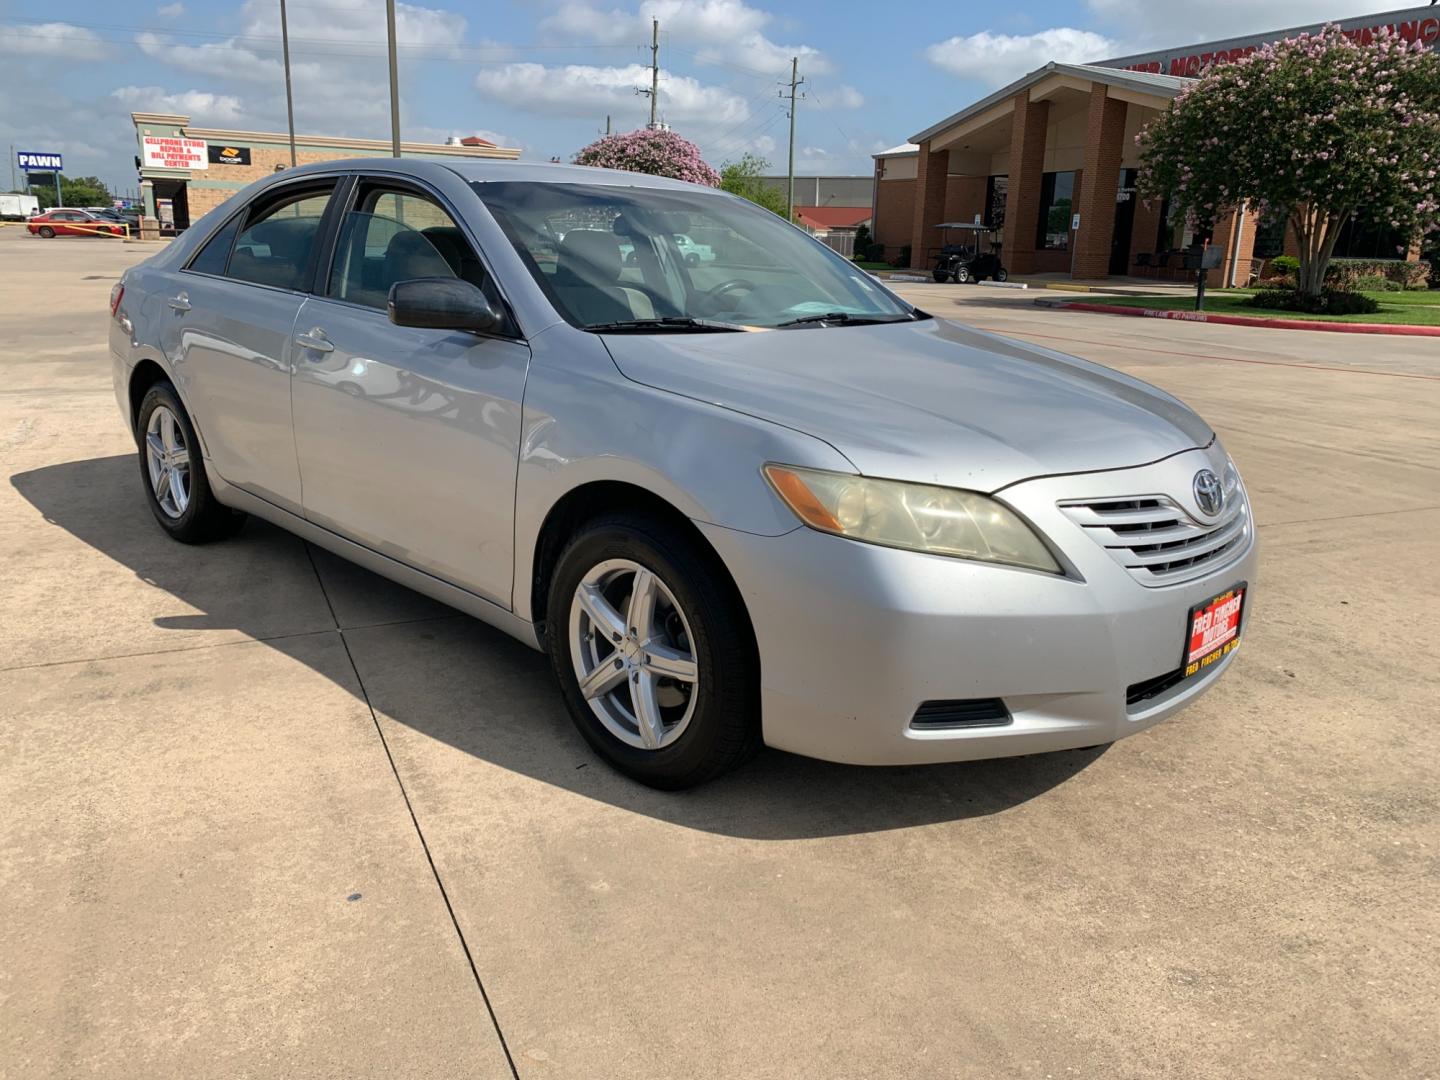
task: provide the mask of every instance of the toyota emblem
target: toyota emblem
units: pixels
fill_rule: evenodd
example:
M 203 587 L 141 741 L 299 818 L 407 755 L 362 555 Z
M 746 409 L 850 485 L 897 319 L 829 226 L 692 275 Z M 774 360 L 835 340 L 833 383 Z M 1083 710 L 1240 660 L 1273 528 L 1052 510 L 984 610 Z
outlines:
M 1218 516 L 1223 509 L 1225 498 L 1223 486 L 1219 478 L 1214 472 L 1207 468 L 1196 473 L 1193 482 L 1193 489 L 1197 505 L 1202 512 L 1209 516 Z

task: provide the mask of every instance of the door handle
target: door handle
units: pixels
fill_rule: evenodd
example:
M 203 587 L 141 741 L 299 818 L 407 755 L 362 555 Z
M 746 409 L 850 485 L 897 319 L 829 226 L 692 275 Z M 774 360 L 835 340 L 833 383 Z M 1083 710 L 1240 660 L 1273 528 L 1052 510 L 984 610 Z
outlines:
M 308 333 L 297 335 L 294 340 L 295 344 L 306 350 L 322 353 L 328 353 L 334 350 L 334 345 L 326 338 L 324 330 L 317 327 L 311 329 Z
M 169 307 L 177 311 L 183 312 L 191 310 L 191 305 L 188 299 L 188 294 L 182 291 L 178 294 L 167 301 Z

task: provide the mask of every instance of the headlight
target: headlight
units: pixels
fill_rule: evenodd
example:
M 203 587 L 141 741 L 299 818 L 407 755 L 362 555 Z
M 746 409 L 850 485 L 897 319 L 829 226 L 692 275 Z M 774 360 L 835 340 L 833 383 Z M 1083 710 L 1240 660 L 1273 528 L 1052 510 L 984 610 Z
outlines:
M 814 529 L 881 545 L 1024 567 L 1058 574 L 1062 570 L 1039 537 L 1021 518 L 1003 504 L 981 494 L 942 487 L 868 478 L 855 475 L 769 464 L 763 470 L 771 485 L 802 522 Z

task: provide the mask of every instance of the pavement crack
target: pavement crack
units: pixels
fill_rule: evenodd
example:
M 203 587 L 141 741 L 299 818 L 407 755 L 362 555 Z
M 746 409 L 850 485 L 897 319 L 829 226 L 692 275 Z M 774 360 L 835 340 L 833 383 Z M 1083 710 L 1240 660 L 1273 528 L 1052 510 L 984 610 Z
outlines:
M 314 558 L 312 545 L 302 542 L 322 595 L 330 611 L 339 638 L 395 780 L 455 933 L 514 1080 L 519 1080 L 517 1068 L 467 941 L 403 780 L 383 729 L 341 626 Z

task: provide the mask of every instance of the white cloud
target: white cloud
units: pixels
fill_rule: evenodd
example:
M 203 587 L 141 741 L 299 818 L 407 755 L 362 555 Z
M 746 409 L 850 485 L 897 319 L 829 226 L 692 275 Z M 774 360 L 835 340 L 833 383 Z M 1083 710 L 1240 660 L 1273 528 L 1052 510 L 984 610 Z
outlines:
M 640 46 L 650 41 L 652 19 L 660 20 L 662 56 L 668 46 L 694 51 L 697 61 L 707 64 L 728 64 L 766 73 L 788 74 L 792 57 L 799 57 L 802 73 L 828 73 L 834 68 L 818 49 L 805 45 L 787 45 L 774 42 L 762 31 L 774 19 L 770 13 L 748 5 L 741 0 L 642 0 L 635 9 L 605 8 L 582 2 L 570 2 L 538 24 L 543 39 L 594 42 L 611 45 L 633 44 Z
M 291 5 L 288 14 L 297 131 L 341 136 L 378 137 L 388 132 L 388 76 L 385 45 L 386 31 L 383 5 L 349 8 L 343 19 L 336 16 L 334 6 Z M 257 130 L 282 130 L 285 120 L 278 6 L 270 0 L 245 0 L 241 7 L 241 31 L 237 37 L 196 44 L 148 32 L 136 35 L 135 43 L 144 55 L 175 70 L 226 82 L 251 84 L 244 127 Z M 427 55 L 457 56 L 467 28 L 465 17 L 450 11 L 400 2 L 396 6 L 396 34 L 403 77 L 418 48 Z M 192 114 L 197 125 L 230 122 L 199 108 Z M 215 106 L 223 110 L 231 95 L 214 94 Z M 408 111 L 409 95 L 402 92 L 402 110 Z M 256 42 L 266 40 L 278 43 L 268 48 Z
M 191 116 L 205 125 L 234 123 L 246 116 L 246 110 L 241 99 L 233 95 L 197 90 L 168 92 L 157 86 L 131 86 L 118 87 L 110 96 L 131 111 L 173 113 Z
M 155 10 L 157 15 L 164 18 L 177 18 L 184 15 L 186 10 L 185 5 L 177 0 L 177 2 L 169 3 L 159 7 Z
M 819 89 L 812 90 L 809 96 L 809 103 L 814 107 L 822 110 L 839 108 L 852 109 L 863 107 L 865 99 L 862 93 L 846 83 L 835 87 L 826 86 L 822 94 Z
M 88 29 L 62 22 L 22 23 L 0 24 L 0 52 L 25 57 L 60 57 L 72 61 L 98 59 L 106 53 L 105 44 L 99 35 Z
M 650 68 L 637 64 L 615 67 L 579 65 L 551 66 L 535 63 L 513 63 L 482 71 L 475 79 L 476 89 L 489 98 L 526 111 L 578 117 L 598 117 L 608 113 L 622 117 L 637 117 L 648 110 L 648 102 L 635 94 L 635 88 L 650 85 Z M 736 124 L 749 118 L 749 111 L 744 99 L 723 88 L 705 85 L 690 77 L 674 75 L 662 69 L 660 80 L 660 113 L 669 123 L 682 124 L 699 120 L 708 125 Z
M 1266 0 L 1264 4 L 1249 0 L 1208 0 L 1200 4 L 1151 0 L 1086 0 L 1087 9 L 1097 18 L 1112 26 L 1123 41 L 1117 51 L 1095 53 L 1090 60 L 1152 48 L 1203 42 L 1391 10 L 1409 5 L 1390 0 L 1334 0 L 1318 13 L 1313 0 Z
M 1116 43 L 1105 36 L 1089 31 L 1064 27 L 1048 29 L 1029 35 L 1007 35 L 983 31 L 967 36 L 956 36 L 927 47 L 924 54 L 931 64 L 947 72 L 993 86 L 1003 85 L 1051 61 L 1082 63 L 1114 54 Z

